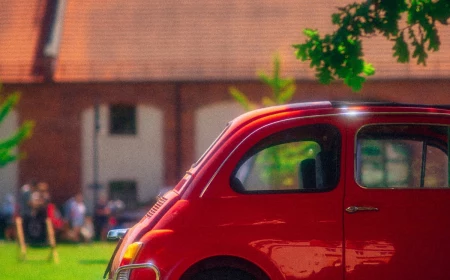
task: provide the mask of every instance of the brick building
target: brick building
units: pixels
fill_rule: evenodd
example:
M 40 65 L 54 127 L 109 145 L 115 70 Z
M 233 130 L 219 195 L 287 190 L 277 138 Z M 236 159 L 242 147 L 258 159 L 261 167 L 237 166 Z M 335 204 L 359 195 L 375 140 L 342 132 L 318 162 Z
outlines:
M 321 32 L 332 31 L 330 15 L 349 0 L 217 1 L 132 0 L 128 1 L 60 0 L 5 0 L 0 13 L 0 78 L 7 92 L 17 90 L 22 91 L 22 99 L 18 108 L 0 128 L 0 136 L 12 131 L 21 120 L 31 119 L 36 121 L 34 136 L 21 148 L 28 154 L 25 159 L 0 170 L 0 195 L 14 191 L 30 178 L 49 181 L 55 202 L 61 203 L 80 190 L 92 201 L 92 184 L 97 181 L 110 196 L 118 196 L 132 204 L 150 202 L 161 188 L 175 184 L 189 166 L 209 145 L 229 120 L 243 111 L 229 96 L 229 86 L 236 86 L 256 101 L 270 91 L 259 83 L 255 74 L 259 70 L 271 72 L 273 54 L 278 53 L 282 61 L 283 76 L 294 77 L 298 83 L 295 101 L 332 100 L 376 100 L 400 102 L 450 104 L 450 33 L 447 26 L 439 26 L 442 45 L 440 51 L 429 56 L 427 67 L 412 64 L 398 65 L 392 57 L 392 43 L 377 37 L 367 39 L 364 45 L 366 57 L 377 69 L 377 75 L 368 81 L 361 93 L 353 93 L 339 82 L 326 87 L 317 83 L 308 65 L 295 59 L 292 44 L 303 42 L 302 28 L 317 27 Z M 93 129 L 98 119 L 98 130 Z

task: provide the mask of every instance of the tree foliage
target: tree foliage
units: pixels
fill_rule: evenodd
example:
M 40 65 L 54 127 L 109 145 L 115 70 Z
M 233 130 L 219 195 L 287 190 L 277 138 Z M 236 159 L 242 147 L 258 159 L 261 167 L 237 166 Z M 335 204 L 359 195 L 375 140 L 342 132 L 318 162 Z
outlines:
M 15 148 L 25 140 L 31 137 L 32 131 L 35 124 L 31 121 L 25 121 L 16 131 L 9 136 L 5 138 L 0 139 L 0 168 L 24 156 L 24 154 L 16 151 L 18 150 Z M 10 112 L 15 108 L 20 99 L 20 92 L 14 92 L 10 94 L 5 94 L 0 83 L 0 126 Z
M 258 154 L 254 162 L 259 173 L 260 180 L 272 186 L 276 186 L 280 188 L 290 187 L 294 184 L 299 162 L 307 158 L 314 158 L 317 153 L 320 149 L 317 144 L 311 141 L 302 141 L 302 142 L 282 144 L 273 146 L 265 149 Z M 245 110 L 249 111 L 258 108 L 285 104 L 289 103 L 292 99 L 296 89 L 295 80 L 290 78 L 282 78 L 280 72 L 280 61 L 278 56 L 274 56 L 272 77 L 262 72 L 258 74 L 260 81 L 271 89 L 271 95 L 262 97 L 260 103 L 252 103 L 246 94 L 234 87 L 230 87 L 229 91 L 235 100 L 243 106 Z
M 245 110 L 249 111 L 261 107 L 266 107 L 275 105 L 279 105 L 288 103 L 292 98 L 295 92 L 296 88 L 295 80 L 291 78 L 282 78 L 280 75 L 280 61 L 278 56 L 274 56 L 272 77 L 270 77 L 266 74 L 262 72 L 258 73 L 259 79 L 262 83 L 270 87 L 271 91 L 271 96 L 264 96 L 259 104 L 251 102 L 245 94 L 235 87 L 231 87 L 229 90 L 230 93 L 237 102 L 243 106 Z
M 332 23 L 338 27 L 333 33 L 322 36 L 314 29 L 303 29 L 307 38 L 304 43 L 294 45 L 297 58 L 303 61 L 310 61 L 310 67 L 316 69 L 316 76 L 321 83 L 327 84 L 336 79 L 341 79 L 356 92 L 360 90 L 367 77 L 375 74 L 375 68 L 363 59 L 362 38 L 371 36 L 380 35 L 393 42 L 393 56 L 401 63 L 408 63 L 412 57 L 419 64 L 425 65 L 429 51 L 434 52 L 439 50 L 440 42 L 437 24 L 447 25 L 450 14 L 450 0 L 367 0 L 360 3 L 354 3 L 338 8 L 338 12 L 331 16 Z

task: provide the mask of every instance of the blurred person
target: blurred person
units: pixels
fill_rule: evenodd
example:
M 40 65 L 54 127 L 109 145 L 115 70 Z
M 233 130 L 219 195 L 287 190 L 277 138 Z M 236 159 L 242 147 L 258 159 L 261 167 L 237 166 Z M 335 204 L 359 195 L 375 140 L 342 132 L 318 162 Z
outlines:
M 46 220 L 47 215 L 45 207 L 45 199 L 42 193 L 44 190 L 48 190 L 48 184 L 44 182 L 37 183 L 33 182 L 27 184 L 22 187 L 21 198 L 21 203 L 19 211 L 23 220 L 23 228 L 26 242 L 33 244 L 41 244 L 46 243 L 47 239 Z
M 15 201 L 15 197 L 11 194 L 10 193 L 5 195 L 2 205 L 0 213 L 1 218 L 2 222 L 2 231 L 4 235 L 4 239 L 7 240 L 11 240 L 15 239 L 15 233 L 14 216 L 16 205 Z
M 45 220 L 47 216 L 46 207 L 50 199 L 49 190 L 49 184 L 45 182 L 38 182 L 37 186 L 35 191 L 31 193 L 31 198 L 30 196 L 29 204 L 32 210 L 32 215 L 37 218 L 41 220 Z
M 114 200 L 110 200 L 108 203 L 108 206 L 111 212 L 110 216 L 108 220 L 108 230 L 111 229 L 116 229 L 119 225 L 119 220 L 118 218 L 121 213 L 125 208 L 125 204 L 122 200 L 118 199 Z
M 70 198 L 66 203 L 65 207 L 66 211 L 66 218 L 69 224 L 71 232 L 69 236 L 70 239 L 75 242 L 79 242 L 81 239 L 81 230 L 85 223 L 86 213 L 86 208 L 83 197 L 82 193 L 77 193 L 74 197 Z
M 43 201 L 46 214 L 46 217 L 50 219 L 52 225 L 55 233 L 55 238 L 58 240 L 64 239 L 67 234 L 68 226 L 66 222 L 63 218 L 61 213 L 57 206 L 51 201 L 51 196 L 48 184 L 45 184 L 38 188 L 40 192 L 41 197 Z
M 107 239 L 106 238 L 108 227 L 108 223 L 110 216 L 111 212 L 111 208 L 110 208 L 108 203 L 107 196 L 105 193 L 101 193 L 99 196 L 94 208 L 94 215 L 93 220 L 95 236 L 95 240 L 99 240 L 103 241 Z
M 18 215 L 24 219 L 30 216 L 31 216 L 31 207 L 29 203 L 31 195 L 36 189 L 37 185 L 36 181 L 32 180 L 30 182 L 23 185 L 20 190 L 19 207 Z
M 93 217 L 87 216 L 86 215 L 84 223 L 80 230 L 80 235 L 82 239 L 82 241 L 87 242 L 91 242 L 94 238 L 95 234 L 94 225 L 92 218 Z

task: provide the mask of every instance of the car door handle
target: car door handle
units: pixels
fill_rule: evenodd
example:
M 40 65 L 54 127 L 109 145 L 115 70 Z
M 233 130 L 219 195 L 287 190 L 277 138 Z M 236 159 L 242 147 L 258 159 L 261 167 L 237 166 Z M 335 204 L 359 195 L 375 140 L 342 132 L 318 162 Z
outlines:
M 378 211 L 379 209 L 375 207 L 367 206 L 350 206 L 346 208 L 345 211 L 349 213 L 353 213 L 361 211 Z

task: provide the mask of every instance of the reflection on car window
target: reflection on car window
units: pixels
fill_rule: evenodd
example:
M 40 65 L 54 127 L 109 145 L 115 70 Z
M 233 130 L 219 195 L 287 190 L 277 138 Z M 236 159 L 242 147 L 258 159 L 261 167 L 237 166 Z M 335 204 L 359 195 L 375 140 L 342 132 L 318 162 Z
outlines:
M 230 179 L 231 186 L 238 192 L 272 192 L 295 191 L 317 191 L 331 189 L 337 184 L 339 169 L 340 134 L 334 126 L 323 124 L 316 124 L 290 129 L 273 134 L 259 142 L 247 152 L 237 165 Z
M 448 177 L 448 126 L 384 124 L 382 125 L 372 125 L 364 127 L 360 130 L 357 136 L 356 167 L 356 181 L 362 186 L 369 188 L 440 188 L 449 186 Z

